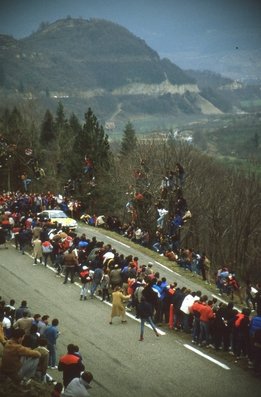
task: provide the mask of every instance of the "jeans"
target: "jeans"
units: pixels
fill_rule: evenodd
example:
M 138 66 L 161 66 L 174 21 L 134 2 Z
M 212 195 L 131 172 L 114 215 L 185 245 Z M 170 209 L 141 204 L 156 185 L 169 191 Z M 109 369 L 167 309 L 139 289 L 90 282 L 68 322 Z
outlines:
M 47 347 L 48 351 L 49 349 L 49 363 L 48 365 L 52 367 L 54 367 L 56 364 L 56 345 L 54 344 L 49 344 L 48 342 Z
M 89 283 L 84 283 L 81 288 L 80 296 L 81 295 L 83 297 L 87 297 L 88 287 L 87 288 L 88 284 Z
M 152 249 L 157 252 L 161 252 L 162 250 L 161 244 L 158 242 L 157 242 L 152 245 Z
M 144 328 L 145 322 L 148 322 L 151 326 L 155 333 L 157 334 L 157 331 L 154 323 L 153 322 L 151 317 L 147 317 L 149 318 L 141 318 L 141 324 L 140 333 L 140 337 L 143 338 L 144 332 Z
M 198 317 L 194 317 L 193 325 L 192 336 L 193 341 L 199 341 L 200 329 L 200 321 Z
M 94 294 L 99 285 L 100 284 L 98 284 L 94 282 L 92 282 L 91 289 L 90 288 L 91 296 L 92 298 Z
M 203 340 L 205 340 L 207 345 L 208 343 L 209 345 L 209 324 L 208 322 L 200 321 L 200 328 L 199 343 L 202 343 Z
M 21 379 L 25 378 L 29 379 L 33 377 L 35 375 L 39 360 L 39 358 L 35 358 L 22 356 L 21 359 L 22 366 L 21 367 L 18 373 L 18 374 Z

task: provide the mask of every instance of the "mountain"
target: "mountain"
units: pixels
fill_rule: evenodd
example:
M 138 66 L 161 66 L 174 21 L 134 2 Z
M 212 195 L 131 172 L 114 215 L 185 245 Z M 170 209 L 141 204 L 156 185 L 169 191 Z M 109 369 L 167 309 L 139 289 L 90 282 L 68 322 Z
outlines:
M 166 116 L 212 114 L 218 114 L 225 110 L 226 106 L 219 106 L 218 102 L 211 103 L 211 98 L 201 94 L 200 89 L 193 74 L 187 73 L 167 59 L 163 59 L 142 40 L 123 27 L 109 21 L 97 19 L 84 20 L 69 18 L 50 23 L 42 23 L 38 31 L 23 39 L 17 40 L 5 35 L 0 35 L 0 95 L 4 96 L 6 92 L 11 93 L 20 93 L 24 99 L 41 99 L 50 104 L 61 99 L 69 109 L 79 115 L 90 105 L 103 121 L 127 120 L 133 118 L 152 117 L 156 115 Z

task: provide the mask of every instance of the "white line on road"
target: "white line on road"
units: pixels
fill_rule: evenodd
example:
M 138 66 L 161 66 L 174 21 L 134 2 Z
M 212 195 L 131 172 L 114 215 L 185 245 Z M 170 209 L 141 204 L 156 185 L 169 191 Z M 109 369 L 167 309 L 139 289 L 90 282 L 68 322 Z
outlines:
M 123 246 L 127 248 L 130 248 L 130 246 L 128 246 L 128 245 L 121 242 L 113 238 L 107 236 L 105 237 L 117 243 L 122 245 Z
M 126 311 L 126 316 L 138 322 L 140 322 L 141 321 L 132 314 Z M 160 335 L 166 335 L 166 333 L 160 329 L 156 327 L 157 331 Z M 111 307 L 112 305 L 111 303 L 107 301 L 103 301 L 104 304 L 106 304 Z M 145 326 L 151 329 L 152 331 L 152 327 L 149 324 L 145 323 Z M 96 295 L 93 296 L 97 299 L 100 300 L 101 300 L 101 297 L 100 297 Z M 80 286 L 81 285 L 77 283 L 73 283 L 75 284 Z
M 184 344 L 184 347 L 205 358 L 210 361 L 226 370 L 230 370 L 230 368 L 226 365 L 206 354 L 191 346 L 187 344 Z
M 218 296 L 214 294 L 212 294 L 212 298 L 213 297 L 217 299 L 225 304 L 227 304 L 227 302 L 219 296 Z M 240 312 L 241 310 L 241 309 L 234 306 L 234 308 Z
M 181 275 L 171 269 L 170 269 L 164 265 L 157 261 L 154 262 L 157 264 L 166 270 L 167 270 L 172 273 L 173 273 L 178 276 L 182 276 Z

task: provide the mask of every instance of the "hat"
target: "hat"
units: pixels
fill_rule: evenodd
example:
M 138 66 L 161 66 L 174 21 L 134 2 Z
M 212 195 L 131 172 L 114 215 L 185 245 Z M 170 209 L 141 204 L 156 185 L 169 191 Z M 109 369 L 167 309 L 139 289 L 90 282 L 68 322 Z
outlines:
M 84 266 L 83 265 L 82 270 L 87 270 L 89 268 L 86 266 Z

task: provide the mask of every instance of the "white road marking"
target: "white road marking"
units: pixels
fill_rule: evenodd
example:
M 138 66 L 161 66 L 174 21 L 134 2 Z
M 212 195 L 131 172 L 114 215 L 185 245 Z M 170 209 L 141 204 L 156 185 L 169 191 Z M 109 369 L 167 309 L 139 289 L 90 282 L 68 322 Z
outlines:
M 167 270 L 172 273 L 173 273 L 178 276 L 182 276 L 181 275 L 171 269 L 170 269 L 166 266 L 157 261 L 154 262 L 157 264 L 166 270 Z
M 227 302 L 219 296 L 218 296 L 214 294 L 212 294 L 212 298 L 213 297 L 217 299 L 225 304 L 229 303 Z M 241 309 L 234 306 L 234 308 L 240 312 L 241 312 Z
M 230 368 L 226 365 L 217 360 L 210 356 L 191 346 L 187 344 L 184 344 L 184 347 L 203 357 L 208 360 L 221 367 L 226 370 L 230 370 Z
M 107 236 L 106 238 L 107 238 L 117 243 L 122 245 L 123 246 L 127 248 L 130 248 L 130 246 L 128 246 L 128 245 L 121 242 L 113 238 Z

